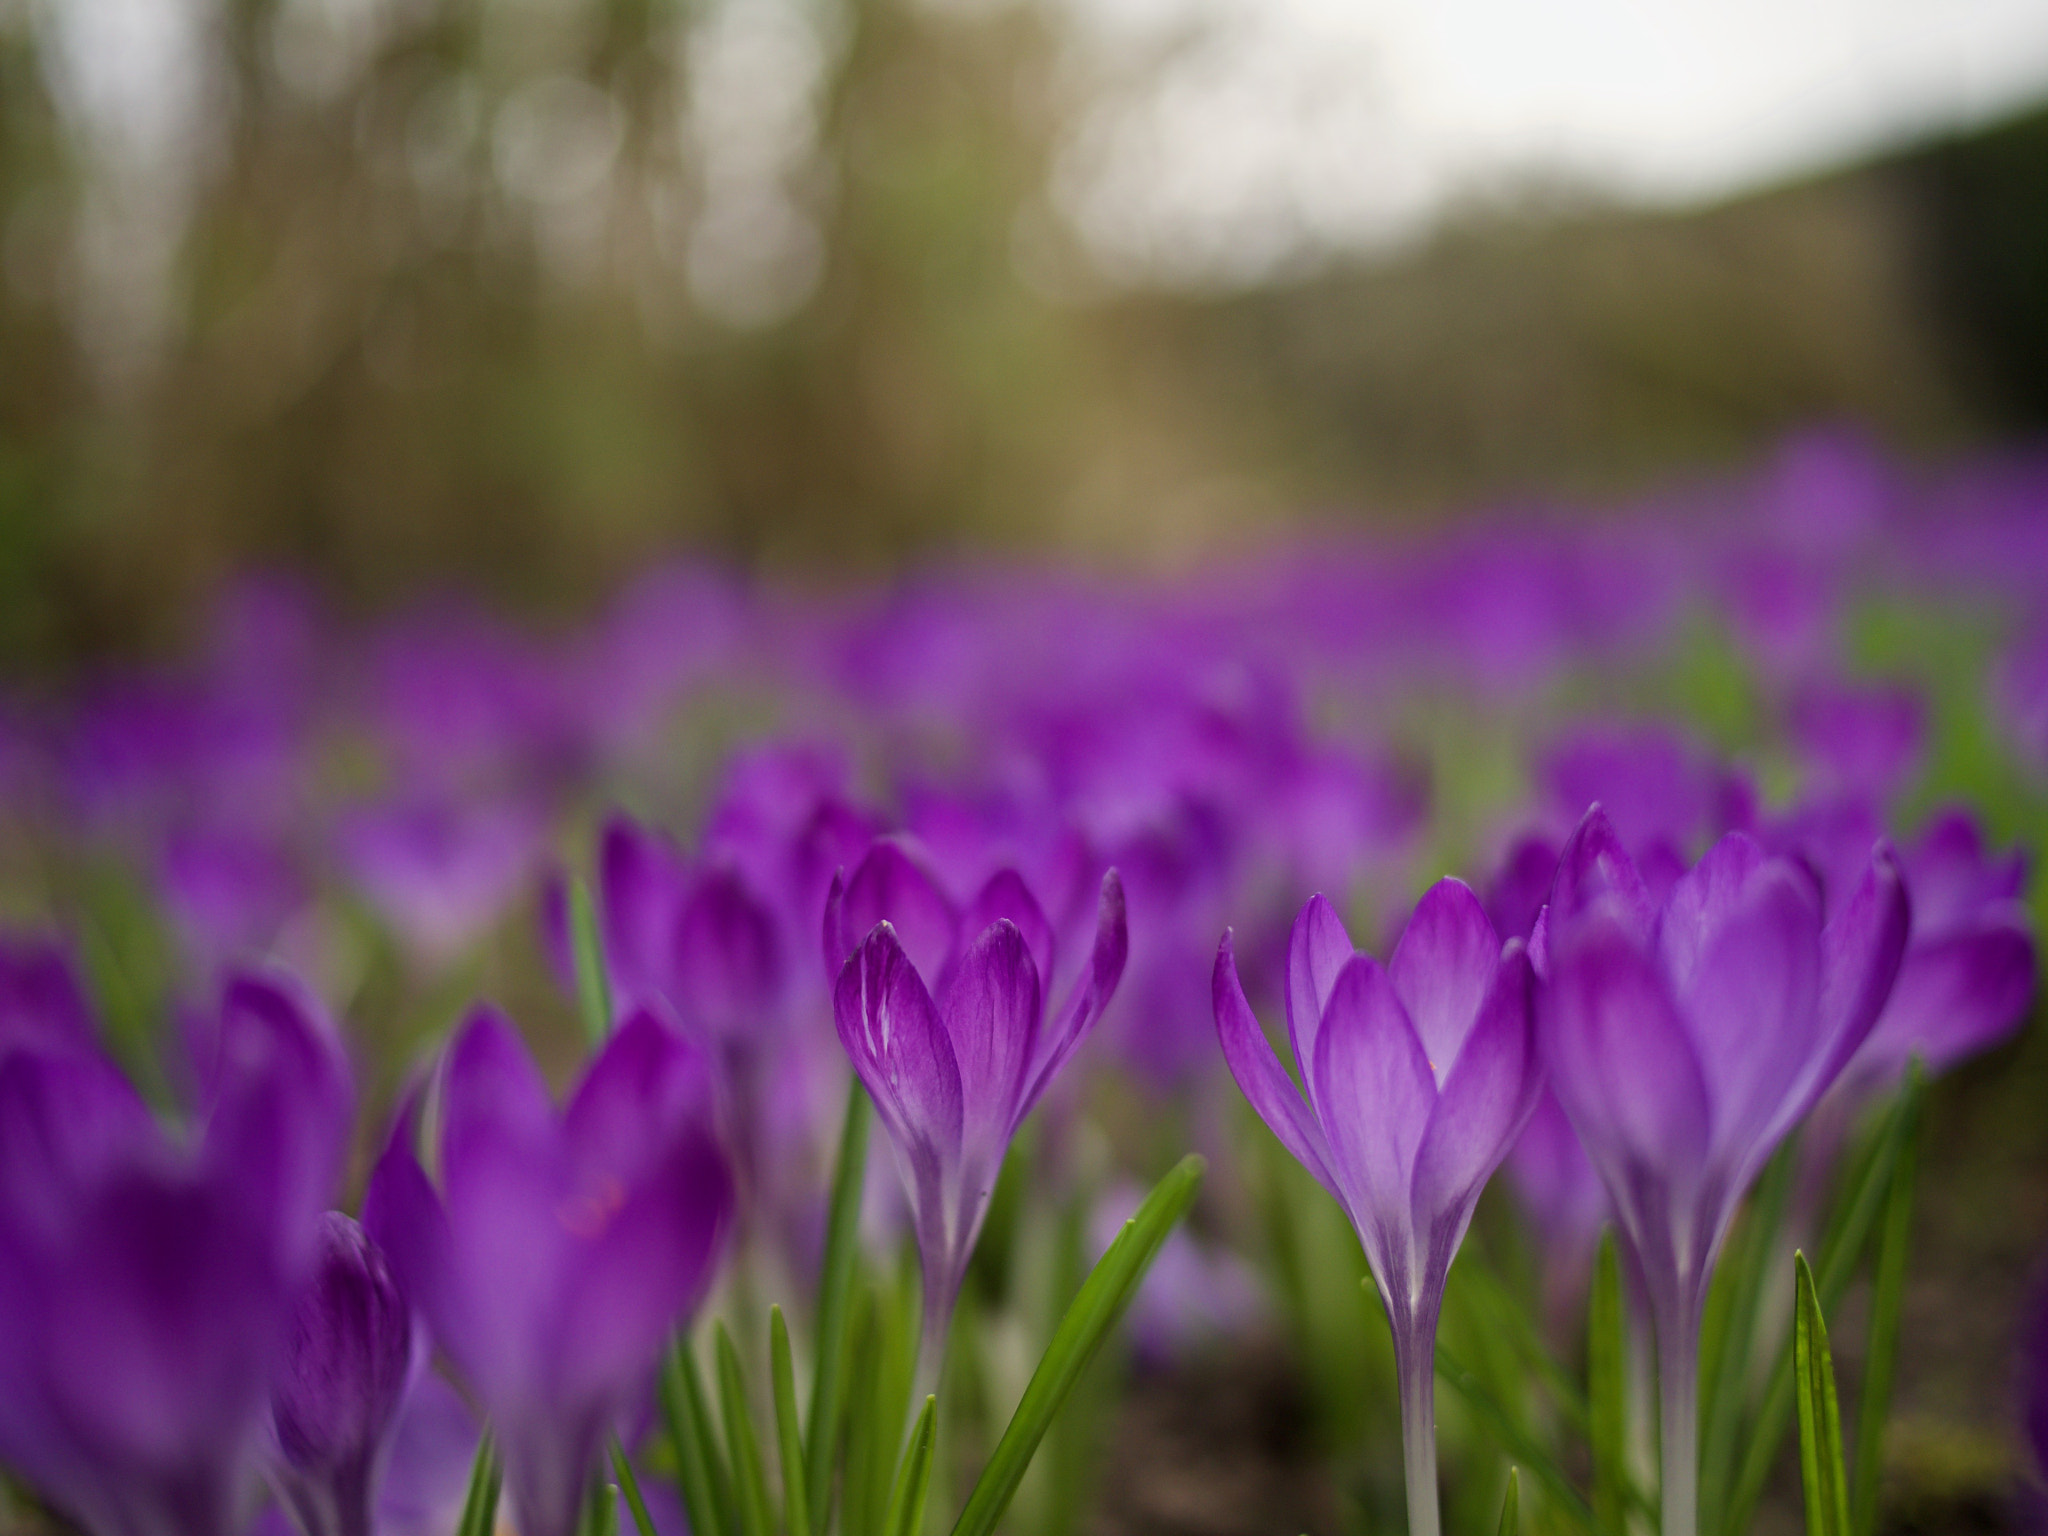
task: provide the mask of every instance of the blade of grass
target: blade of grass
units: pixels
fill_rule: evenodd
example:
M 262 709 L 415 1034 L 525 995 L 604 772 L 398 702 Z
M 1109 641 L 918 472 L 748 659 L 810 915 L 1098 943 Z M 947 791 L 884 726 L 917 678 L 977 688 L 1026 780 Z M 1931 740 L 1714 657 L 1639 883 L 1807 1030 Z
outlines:
M 729 1478 L 711 1426 L 707 1402 L 687 1338 L 679 1332 L 672 1343 L 660 1380 L 660 1394 L 676 1453 L 679 1484 L 693 1531 L 728 1533 L 734 1529 Z
M 610 1457 L 618 1480 L 617 1486 L 624 1495 L 634 1522 L 638 1536 L 657 1536 L 626 1451 L 615 1435 L 610 1444 Z
M 1575 1433 L 1588 1434 L 1588 1401 L 1550 1351 L 1528 1310 L 1486 1266 L 1474 1262 L 1456 1273 L 1465 1304 L 1481 1313 L 1491 1332 L 1502 1339 L 1514 1353 L 1524 1371 L 1536 1378 L 1546 1390 Z
M 1628 1448 L 1626 1333 L 1616 1235 L 1611 1227 L 1604 1232 L 1596 1263 L 1589 1309 L 1587 1352 L 1589 1442 L 1592 1462 L 1592 1527 L 1597 1536 L 1624 1536 L 1629 1479 Z
M 487 1430 L 480 1438 L 457 1531 L 457 1536 L 491 1536 L 495 1529 L 503 1473 L 490 1435 Z
M 1795 1365 L 1802 1479 L 1808 1536 L 1849 1536 L 1849 1514 L 1838 1403 L 1825 1325 L 1810 1269 L 1802 1254 L 1795 1254 Z
M 587 883 L 578 875 L 571 879 L 569 895 L 571 935 L 574 955 L 579 1016 L 586 1035 L 593 1046 L 601 1044 L 610 1032 L 612 1025 L 612 1004 L 607 973 L 604 967 L 593 901 Z
M 618 1536 L 617 1489 L 600 1476 L 592 1478 L 584 1499 L 583 1508 L 577 1536 Z
M 1474 1375 L 1439 1342 L 1435 1364 L 1437 1378 L 1452 1389 L 1484 1430 L 1509 1457 L 1526 1466 L 1551 1495 L 1552 1507 L 1561 1521 L 1580 1536 L 1592 1530 L 1592 1510 L 1554 1458 L 1517 1425 L 1512 1415 L 1497 1402 Z
M 1188 1156 L 1158 1183 L 1088 1276 L 1048 1346 L 993 1454 L 979 1477 L 954 1528 L 954 1536 L 989 1536 L 1002 1516 L 1050 1424 L 1131 1300 L 1158 1250 L 1193 1200 L 1206 1166 L 1200 1156 Z
M 1861 1393 L 1857 1409 L 1856 1448 L 1851 1506 L 1856 1536 L 1871 1536 L 1875 1530 L 1884 1441 L 1897 1357 L 1922 1119 L 1920 1111 L 1924 1073 L 1917 1057 L 1909 1066 L 1909 1085 L 1902 1108 L 1904 1123 L 1890 1182 L 1880 1235 Z
M 765 1474 L 737 1350 L 723 1322 L 715 1326 L 716 1370 L 732 1474 L 739 1529 L 743 1536 L 772 1536 L 774 1522 L 766 1487 Z
M 785 1318 L 779 1305 L 770 1307 L 770 1364 L 779 1457 L 784 1491 L 785 1525 L 789 1536 L 812 1536 L 806 1489 L 806 1465 L 798 1418 L 792 1355 Z
M 1911 1079 L 1875 1134 L 1872 1152 L 1861 1164 L 1822 1245 L 1816 1279 L 1817 1295 L 1824 1310 L 1839 1305 L 1885 1202 L 1909 1114 L 1917 1116 L 1921 1085 Z M 1724 1509 L 1723 1536 L 1739 1536 L 1747 1530 L 1794 1414 L 1794 1350 L 1787 1346 L 1778 1356 L 1737 1472 L 1733 1493 Z
M 927 1395 L 893 1486 L 883 1528 L 884 1536 L 916 1536 L 922 1527 L 932 1471 L 935 1434 L 936 1398 Z
M 1501 1515 L 1497 1530 L 1497 1536 L 1518 1536 L 1519 1516 L 1519 1469 L 1511 1465 L 1504 1498 Z
M 859 1250 L 858 1226 L 871 1112 L 870 1100 L 858 1077 L 851 1079 L 835 1168 L 825 1250 L 814 1323 L 815 1337 L 811 1398 L 805 1445 L 805 1501 L 820 1533 L 829 1523 L 833 1463 L 839 1440 L 851 1294 Z

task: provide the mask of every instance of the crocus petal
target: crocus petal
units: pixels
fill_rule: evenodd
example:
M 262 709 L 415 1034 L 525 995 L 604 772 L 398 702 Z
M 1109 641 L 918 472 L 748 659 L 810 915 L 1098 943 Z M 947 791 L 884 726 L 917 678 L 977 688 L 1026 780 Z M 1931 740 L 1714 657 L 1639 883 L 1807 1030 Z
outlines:
M 79 1192 L 94 1186 L 149 1146 L 157 1133 L 154 1117 L 125 1074 L 100 1054 L 22 1052 L 0 1060 L 0 1224 L 14 1223 L 18 1230 L 53 1236 L 70 1228 Z
M 1034 895 L 1014 869 L 1003 869 L 992 875 L 970 903 L 960 919 L 959 930 L 962 942 L 971 942 L 999 920 L 1008 920 L 1017 927 L 1030 953 L 1042 988 L 1052 987 L 1057 949 L 1053 927 Z
M 1938 1070 L 1998 1043 L 2024 1020 L 2035 987 L 2035 954 L 2031 928 L 2017 909 L 2004 917 L 1928 943 L 1914 943 L 1908 950 L 1878 1022 L 1864 1042 L 1847 1074 L 1862 1078 L 1890 1080 L 1918 1053 L 1930 1070 Z
M 1022 1112 L 1022 1098 L 1037 1049 L 1041 1012 L 1039 972 L 1016 924 L 1002 918 L 980 935 L 961 958 L 943 998 L 941 1016 L 960 1075 L 965 1134 L 970 1140 L 999 1146 L 1008 1140 Z
M 640 1008 L 621 1023 L 592 1062 L 563 1115 L 565 1138 L 575 1176 L 581 1183 L 626 1182 L 638 1176 L 637 1159 L 663 1147 L 665 1134 L 680 1124 L 709 1121 L 713 1094 L 712 1067 L 704 1052 L 658 1021 L 652 1011 Z
M 1065 1004 L 1039 1037 L 1038 1057 L 1018 1111 L 1019 1118 L 1028 1113 L 1066 1061 L 1072 1056 L 1099 1020 L 1115 992 L 1126 965 L 1129 949 L 1124 889 L 1117 869 L 1106 871 L 1100 889 L 1096 938 L 1086 967 L 1076 979 Z
M 715 869 L 702 875 L 691 888 L 677 917 L 669 966 L 676 1006 L 712 1039 L 743 1043 L 773 1024 L 782 972 L 779 942 L 773 916 L 734 872 Z
M 1745 833 L 1732 832 L 1719 839 L 1700 861 L 1676 880 L 1657 919 L 1657 950 L 1668 980 L 1681 997 L 1691 990 L 1702 947 L 1707 945 L 1746 898 L 1766 859 L 1763 848 Z
M 1765 1136 L 1817 1047 L 1820 919 L 1817 890 L 1789 864 L 1780 860 L 1754 875 L 1735 909 L 1700 923 L 1707 930 L 1694 967 L 1672 979 L 1680 1011 L 1687 1021 L 1708 1090 L 1715 1147 L 1732 1161 L 1736 1191 L 1775 1144 Z
M 1283 1145 L 1342 1204 L 1343 1198 L 1331 1171 L 1330 1151 L 1322 1129 L 1301 1094 L 1280 1063 L 1244 995 L 1234 961 L 1232 934 L 1225 932 L 1213 971 L 1212 992 L 1218 1033 L 1225 1061 L 1244 1096 Z
M 899 837 L 878 838 L 849 876 L 843 891 L 840 922 L 844 933 L 864 937 L 879 921 L 890 923 L 903 950 L 921 976 L 939 977 L 952 950 L 959 930 L 955 906 L 911 846 Z
M 1320 892 L 1310 897 L 1293 924 L 1288 944 L 1285 997 L 1290 1044 L 1297 1069 L 1306 1081 L 1315 1057 L 1316 1039 L 1326 1002 L 1338 975 L 1357 952 L 1334 906 Z
M 1596 1164 L 1608 1156 L 1625 1166 L 1656 1171 L 1676 1184 L 1698 1174 L 1707 1153 L 1710 1111 L 1704 1076 L 1694 1048 L 1660 976 L 1632 932 L 1634 911 L 1594 910 L 1557 935 L 1548 986 L 1538 997 L 1539 1043 L 1550 1083 Z
M 1310 1098 L 1329 1141 L 1335 1175 L 1383 1284 L 1390 1282 L 1384 1267 L 1395 1234 L 1412 1228 L 1411 1198 L 1414 1161 L 1438 1094 L 1423 1047 L 1385 971 L 1371 957 L 1359 954 L 1340 972 L 1326 1005 L 1310 1077 Z
M 1597 803 L 1588 809 L 1561 852 L 1549 899 L 1553 925 L 1578 915 L 1606 895 L 1616 896 L 1635 933 L 1647 939 L 1655 919 L 1655 903 L 1634 862 L 1621 843 L 1603 809 Z
M 1849 1062 L 1874 1027 L 1897 977 L 1911 930 L 1911 912 L 1904 881 L 1895 856 L 1888 844 L 1880 844 L 1848 902 L 1836 910 L 1821 937 L 1820 1049 L 1815 1052 L 1808 1072 L 1787 1099 L 1784 1110 L 1772 1129 L 1774 1140 L 1799 1121 Z
M 90 1011 L 73 966 L 62 949 L 48 942 L 0 940 L 0 1055 L 23 1046 L 90 1050 L 97 1041 Z
M 1512 1146 L 1533 1111 L 1542 1080 L 1535 1044 L 1533 1011 L 1534 975 L 1523 946 L 1514 941 L 1494 968 L 1494 976 L 1466 1040 L 1432 1110 L 1415 1161 L 1413 1207 L 1418 1225 L 1429 1234 L 1428 1248 L 1441 1251 L 1445 1266 L 1463 1231 L 1463 1220 L 1453 1219 L 1443 1231 L 1437 1230 L 1447 1215 L 1468 1217 L 1481 1188 Z
M 1461 880 L 1445 879 L 1432 886 L 1419 902 L 1388 963 L 1387 973 L 1422 1044 L 1436 1082 L 1441 1085 L 1451 1070 L 1499 968 L 1502 947 L 1476 895 Z
M 473 1010 L 448 1048 L 441 1081 L 443 1176 L 456 1181 L 475 1154 L 489 1156 L 489 1149 L 507 1140 L 537 1147 L 553 1147 L 560 1133 L 549 1091 L 525 1046 L 508 1019 L 492 1007 L 481 1006 Z
M 607 821 L 600 836 L 597 870 L 606 963 L 616 990 L 623 999 L 638 999 L 657 989 L 674 906 L 675 868 L 681 858 L 667 843 L 624 816 L 615 815 Z
M 447 1293 L 452 1265 L 451 1242 L 445 1211 L 414 1150 L 418 1116 L 418 1092 L 403 1101 L 385 1149 L 372 1171 L 365 1193 L 361 1225 L 385 1256 L 416 1309 L 438 1329 L 452 1323 L 460 1332 L 464 1314 Z
M 878 924 L 843 967 L 834 992 L 835 1022 L 842 1043 L 899 1150 L 914 1164 L 918 1180 L 938 1179 L 940 1168 L 958 1163 L 963 1133 L 963 1089 L 952 1043 L 925 988 L 888 922 Z
M 272 1394 L 273 1423 L 286 1491 L 301 1508 L 303 1520 L 347 1497 L 365 1501 L 359 1517 L 368 1518 L 369 1472 L 393 1427 L 415 1363 L 413 1314 L 388 1259 L 357 1223 L 339 1212 L 327 1212 L 320 1224 L 313 1278 L 301 1294 Z M 358 1528 L 354 1522 L 337 1522 L 333 1536 Z

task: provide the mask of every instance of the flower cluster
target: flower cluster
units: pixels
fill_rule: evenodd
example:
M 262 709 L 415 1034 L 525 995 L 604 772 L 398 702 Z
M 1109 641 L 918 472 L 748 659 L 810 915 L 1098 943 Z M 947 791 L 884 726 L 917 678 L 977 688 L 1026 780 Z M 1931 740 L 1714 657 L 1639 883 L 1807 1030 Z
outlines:
M 1460 525 L 1398 544 L 1310 544 L 1170 582 L 967 572 L 824 601 L 689 570 L 653 574 L 589 628 L 547 643 L 468 609 L 430 608 L 367 635 L 343 633 L 289 584 L 251 584 L 222 601 L 214 645 L 186 665 L 100 677 L 64 700 L 0 697 L 0 895 L 34 920 L 0 935 L 0 1467 L 34 1507 L 99 1536 L 239 1536 L 268 1519 L 320 1536 L 452 1531 L 473 1478 L 498 1464 L 523 1536 L 576 1536 L 614 1472 L 660 1507 L 672 1478 L 695 1523 L 757 1533 L 741 1435 L 695 1435 L 694 1318 L 741 1325 L 756 1300 L 786 1303 L 799 1339 L 819 1333 L 806 1464 L 782 1469 L 787 1518 L 867 1536 L 889 1491 L 854 1454 L 849 1374 L 891 1469 L 913 1377 L 958 1412 L 1004 1412 L 999 1333 L 1080 1280 L 1033 1267 L 1123 1223 L 1133 1188 L 1192 1140 L 1231 1171 L 1163 1256 L 1139 1322 L 1148 1361 L 1306 1307 L 1254 1206 L 1296 1198 L 1262 1161 L 1275 1138 L 1340 1207 L 1359 1243 L 1332 1265 L 1384 1303 L 1413 1536 L 1440 1528 L 1436 1370 L 1476 1231 L 1519 1222 L 1547 1277 L 1530 1338 L 1569 1334 L 1609 1226 L 1660 1382 L 1664 1536 L 1696 1529 L 1702 1394 L 1769 1438 L 1760 1368 L 1709 1380 L 1698 1338 L 1715 1270 L 1820 1234 L 1837 1185 L 1896 1167 L 1901 1085 L 2001 1045 L 2025 1020 L 2036 976 L 2026 863 L 2048 765 L 2040 465 L 1914 485 L 1846 439 L 1797 442 L 1760 476 L 1600 521 Z M 1921 666 L 1928 628 L 1960 601 L 1989 615 Z M 743 1415 L 745 1350 L 719 1345 L 721 1408 Z M 867 1102 L 899 1177 L 860 1178 Z M 897 1327 L 911 1248 L 922 1328 Z

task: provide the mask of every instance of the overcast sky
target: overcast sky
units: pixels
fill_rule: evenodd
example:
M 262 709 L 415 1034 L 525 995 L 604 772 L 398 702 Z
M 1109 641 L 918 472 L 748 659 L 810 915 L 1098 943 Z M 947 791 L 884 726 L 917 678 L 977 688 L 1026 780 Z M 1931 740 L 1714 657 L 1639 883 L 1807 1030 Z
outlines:
M 1070 0 L 1106 62 L 1181 40 L 1162 73 L 1107 102 L 1076 140 L 1061 173 L 1061 198 L 1109 261 L 1200 282 L 1250 277 L 1316 250 L 1401 239 L 1423 229 L 1451 201 L 1504 189 L 1533 174 L 1637 201 L 1678 206 L 1848 159 L 1939 127 L 1977 123 L 2048 96 L 2048 0 L 1248 0 Z

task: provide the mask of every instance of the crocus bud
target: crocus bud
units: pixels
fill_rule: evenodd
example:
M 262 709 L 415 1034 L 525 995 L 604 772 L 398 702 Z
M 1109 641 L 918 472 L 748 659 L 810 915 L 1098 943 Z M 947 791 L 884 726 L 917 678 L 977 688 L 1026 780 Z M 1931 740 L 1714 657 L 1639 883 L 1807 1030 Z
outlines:
M 272 1394 L 276 1481 L 283 1499 L 306 1536 L 366 1536 L 386 1448 L 409 1382 L 415 1356 L 411 1308 L 385 1256 L 352 1218 L 330 1211 L 320 1225 L 315 1271 L 294 1309 L 290 1337 Z

